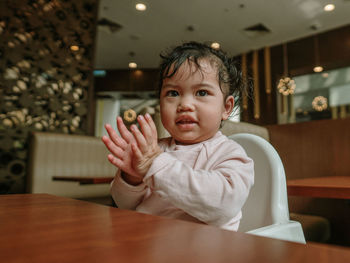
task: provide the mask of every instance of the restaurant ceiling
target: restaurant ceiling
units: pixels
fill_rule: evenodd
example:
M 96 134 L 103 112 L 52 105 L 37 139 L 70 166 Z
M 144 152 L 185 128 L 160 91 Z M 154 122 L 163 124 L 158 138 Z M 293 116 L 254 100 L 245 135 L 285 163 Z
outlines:
M 142 0 L 138 1 L 122 0 L 100 0 L 99 16 L 99 25 L 97 31 L 97 41 L 95 63 L 95 69 L 126 69 L 131 61 L 136 62 L 139 68 L 157 68 L 159 61 L 159 53 L 165 49 L 183 42 L 193 40 L 211 43 L 215 41 L 220 43 L 221 47 L 232 56 L 267 46 L 272 46 L 326 31 L 350 24 L 350 0 L 269 0 L 265 1 L 257 0 L 221 0 L 217 1 L 207 0 Z M 147 7 L 146 11 L 142 12 L 135 9 L 135 4 L 139 2 L 145 3 Z M 322 8 L 329 3 L 335 4 L 335 10 L 326 13 Z

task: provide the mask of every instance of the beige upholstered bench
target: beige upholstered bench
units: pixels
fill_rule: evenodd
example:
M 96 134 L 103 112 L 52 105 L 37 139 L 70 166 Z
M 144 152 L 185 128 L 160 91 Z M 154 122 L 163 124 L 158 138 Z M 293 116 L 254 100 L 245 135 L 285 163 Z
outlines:
M 30 138 L 29 155 L 29 159 L 27 175 L 28 180 L 27 185 L 27 192 L 32 193 L 48 193 L 60 196 L 93 201 L 108 204 L 112 204 L 109 192 L 110 184 L 86 184 L 82 185 L 77 182 L 65 181 L 58 181 L 52 180 L 54 176 L 94 177 L 110 177 L 115 174 L 116 168 L 108 162 L 107 157 L 108 153 L 100 138 L 90 136 L 61 134 L 45 132 L 34 132 Z

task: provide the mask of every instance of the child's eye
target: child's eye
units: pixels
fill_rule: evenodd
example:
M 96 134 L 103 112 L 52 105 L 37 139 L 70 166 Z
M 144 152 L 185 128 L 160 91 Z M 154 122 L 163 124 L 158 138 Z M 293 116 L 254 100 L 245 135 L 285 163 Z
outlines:
M 166 92 L 166 96 L 170 97 L 174 97 L 179 96 L 179 93 L 175 90 L 170 90 Z
M 196 96 L 207 96 L 208 95 L 208 91 L 204 90 L 200 90 L 196 92 Z

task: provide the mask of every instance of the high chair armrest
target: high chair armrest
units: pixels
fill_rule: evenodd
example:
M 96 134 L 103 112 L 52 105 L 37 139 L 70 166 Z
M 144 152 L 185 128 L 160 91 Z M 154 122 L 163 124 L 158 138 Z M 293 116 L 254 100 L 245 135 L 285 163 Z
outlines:
M 306 243 L 301 225 L 298 221 L 287 221 L 289 222 L 279 224 L 275 224 L 248 231 L 248 232 L 245 233 L 261 236 L 272 238 L 300 243 L 306 244 Z

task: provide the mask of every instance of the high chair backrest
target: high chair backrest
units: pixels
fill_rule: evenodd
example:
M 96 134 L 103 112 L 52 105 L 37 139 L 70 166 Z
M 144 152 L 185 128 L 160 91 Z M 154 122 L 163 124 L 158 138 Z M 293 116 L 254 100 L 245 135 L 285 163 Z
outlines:
M 246 133 L 240 133 L 229 136 L 230 139 L 232 139 L 241 145 L 244 149 L 249 157 L 253 159 L 254 163 L 255 176 L 254 185 L 251 190 L 248 198 L 242 210 L 243 217 L 240 224 L 239 231 L 244 232 L 270 225 L 281 223 L 285 223 L 289 221 L 289 214 L 287 197 L 286 182 L 285 174 L 283 164 L 278 154 L 272 145 L 267 141 L 259 136 Z

